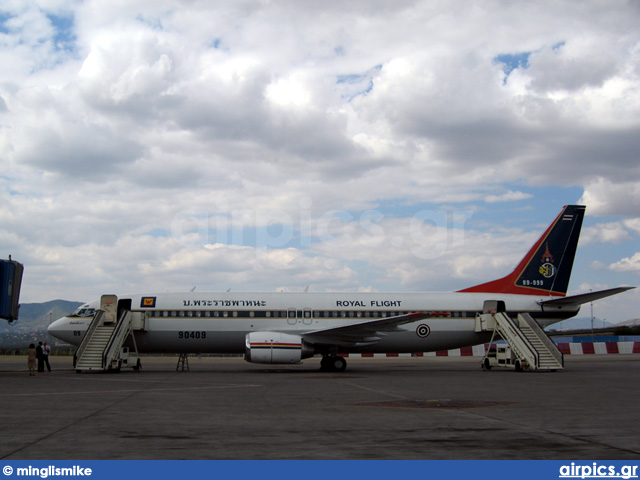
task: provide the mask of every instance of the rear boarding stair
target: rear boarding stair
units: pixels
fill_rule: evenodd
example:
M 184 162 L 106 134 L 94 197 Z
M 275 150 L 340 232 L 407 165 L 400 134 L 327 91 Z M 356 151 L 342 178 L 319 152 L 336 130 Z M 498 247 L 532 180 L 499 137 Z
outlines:
M 506 358 L 500 358 L 500 353 L 490 347 L 484 357 L 482 367 L 488 370 L 493 366 L 512 366 L 518 371 L 526 369 L 553 371 L 563 369 L 564 365 L 563 355 L 555 344 L 548 336 L 532 316 L 527 313 L 519 313 L 516 318 L 510 317 L 503 309 L 485 308 L 485 313 L 478 316 L 476 323 L 476 331 L 492 331 L 493 333 L 490 343 L 498 336 L 509 344 L 510 350 L 506 350 Z

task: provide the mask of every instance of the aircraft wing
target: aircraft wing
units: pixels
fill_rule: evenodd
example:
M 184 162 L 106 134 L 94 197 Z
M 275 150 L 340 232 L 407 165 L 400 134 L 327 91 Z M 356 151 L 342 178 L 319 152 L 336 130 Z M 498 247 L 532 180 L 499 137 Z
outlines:
M 398 326 L 428 318 L 448 316 L 448 313 L 438 312 L 415 312 L 413 313 L 376 319 L 368 320 L 354 324 L 312 331 L 302 335 L 308 341 L 314 343 L 330 344 L 344 346 L 367 346 L 375 343 L 385 336 L 385 332 L 390 332 L 396 330 Z
M 554 306 L 558 307 L 569 306 L 577 306 L 620 293 L 637 287 L 616 287 L 616 288 L 576 295 L 563 297 L 539 302 L 541 306 Z

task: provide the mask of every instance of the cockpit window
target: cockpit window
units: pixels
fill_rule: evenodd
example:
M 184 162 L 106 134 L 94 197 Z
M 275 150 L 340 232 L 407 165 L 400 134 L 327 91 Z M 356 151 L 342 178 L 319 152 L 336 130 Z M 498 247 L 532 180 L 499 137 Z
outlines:
M 86 306 L 81 306 L 70 316 L 83 317 L 93 317 L 95 314 L 95 308 L 91 308 Z

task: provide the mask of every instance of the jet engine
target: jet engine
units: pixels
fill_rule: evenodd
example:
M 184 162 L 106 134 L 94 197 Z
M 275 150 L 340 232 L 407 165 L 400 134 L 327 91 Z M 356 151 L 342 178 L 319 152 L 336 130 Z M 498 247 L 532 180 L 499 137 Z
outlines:
M 251 332 L 245 336 L 245 360 L 252 363 L 275 364 L 293 364 L 298 363 L 304 358 L 308 358 L 314 355 L 313 347 L 304 341 L 300 336 L 287 334 L 276 332 Z

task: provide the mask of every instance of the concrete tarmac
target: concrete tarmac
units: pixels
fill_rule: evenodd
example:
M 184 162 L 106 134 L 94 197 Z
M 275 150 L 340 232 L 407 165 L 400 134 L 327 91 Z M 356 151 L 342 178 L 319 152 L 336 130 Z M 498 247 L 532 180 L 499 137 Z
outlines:
M 640 453 L 640 411 L 638 407 L 640 355 L 565 357 L 565 370 L 554 372 L 481 371 L 478 358 L 403 358 L 373 359 L 349 358 L 346 373 L 319 372 L 319 359 L 311 359 L 298 366 L 253 365 L 236 358 L 189 358 L 190 372 L 176 371 L 177 357 L 144 358 L 142 372 L 124 371 L 117 374 L 76 374 L 68 357 L 51 357 L 53 372 L 27 376 L 26 357 L 0 357 L 0 458 L 8 460 L 170 459 L 509 459 L 638 460 Z

